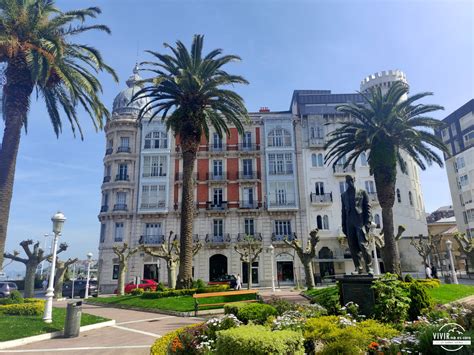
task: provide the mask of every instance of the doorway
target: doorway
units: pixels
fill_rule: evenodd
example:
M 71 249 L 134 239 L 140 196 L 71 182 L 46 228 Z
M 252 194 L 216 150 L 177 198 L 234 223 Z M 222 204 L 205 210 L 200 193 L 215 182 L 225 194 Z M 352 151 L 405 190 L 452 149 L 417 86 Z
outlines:
M 277 261 L 277 279 L 280 285 L 281 284 L 293 284 L 294 282 L 294 274 L 293 261 Z
M 220 254 L 216 254 L 216 255 L 211 256 L 209 260 L 209 280 L 210 282 L 219 281 L 223 276 L 227 274 L 227 257 L 224 255 Z
M 335 274 L 334 262 L 329 260 L 333 259 L 333 253 L 328 247 L 324 247 L 319 251 L 318 256 L 320 260 L 324 260 L 323 262 L 319 262 L 320 274 L 321 278 L 323 278 L 329 276 L 334 276 Z
M 259 263 L 257 262 L 253 262 L 252 265 L 252 285 L 257 285 L 259 284 L 258 271 L 258 267 Z M 242 277 L 243 283 L 247 284 L 248 282 L 248 262 L 243 262 L 242 265 Z
M 159 269 L 157 264 L 144 264 L 143 275 L 143 279 L 149 279 L 153 280 L 158 283 L 159 281 Z

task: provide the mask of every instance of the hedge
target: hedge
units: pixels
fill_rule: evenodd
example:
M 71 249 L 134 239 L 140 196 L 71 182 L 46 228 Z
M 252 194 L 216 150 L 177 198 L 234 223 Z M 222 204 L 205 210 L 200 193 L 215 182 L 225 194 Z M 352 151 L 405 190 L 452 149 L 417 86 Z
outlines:
M 253 303 L 247 303 L 243 306 L 238 306 L 237 311 L 236 317 L 241 321 L 247 324 L 250 320 L 251 321 L 257 324 L 264 324 L 269 316 L 277 316 L 278 314 L 276 308 L 267 304 Z
M 141 298 L 148 299 L 156 299 L 170 297 L 192 295 L 196 293 L 224 292 L 229 290 L 229 285 L 215 285 L 217 286 L 212 286 L 201 289 L 181 289 L 177 290 L 171 289 L 166 291 L 158 292 L 160 291 L 144 292 L 141 296 Z
M 150 350 L 150 355 L 167 355 L 168 351 L 168 347 L 172 340 L 187 329 L 199 326 L 203 323 L 198 323 L 200 324 L 196 324 L 183 327 L 177 329 L 166 334 L 160 338 L 157 339 L 153 344 Z
M 43 314 L 45 302 L 44 300 L 34 299 L 24 299 L 25 303 L 14 304 L 6 305 L 0 305 L 0 313 L 8 315 L 19 315 L 30 316 L 39 315 Z
M 223 355 L 242 355 L 240 354 L 253 355 L 280 354 L 293 354 L 300 355 L 304 354 L 303 339 L 301 333 L 287 330 L 281 331 L 272 331 L 264 326 L 252 325 L 247 325 L 218 332 L 216 348 L 216 353 Z

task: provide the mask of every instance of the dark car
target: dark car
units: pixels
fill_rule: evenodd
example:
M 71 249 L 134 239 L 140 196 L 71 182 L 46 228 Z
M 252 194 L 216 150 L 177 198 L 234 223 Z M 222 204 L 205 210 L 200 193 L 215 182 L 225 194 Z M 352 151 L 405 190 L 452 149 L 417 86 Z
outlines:
M 86 280 L 75 280 L 74 283 L 74 297 L 80 296 L 80 298 L 84 298 L 85 296 L 86 284 Z M 73 284 L 72 281 L 64 282 L 62 291 L 63 297 L 71 298 L 72 294 L 72 288 Z M 89 289 L 88 296 L 98 297 L 98 292 L 97 281 L 91 280 L 89 283 Z
M 213 281 L 208 282 L 209 285 L 229 285 L 231 289 L 232 288 L 235 288 L 236 284 L 236 277 L 233 275 L 226 275 L 228 274 L 220 276 L 218 278 Z
M 18 288 L 16 284 L 12 282 L 0 282 L 0 298 L 9 297 L 10 297 L 11 291 L 16 290 L 18 290 Z

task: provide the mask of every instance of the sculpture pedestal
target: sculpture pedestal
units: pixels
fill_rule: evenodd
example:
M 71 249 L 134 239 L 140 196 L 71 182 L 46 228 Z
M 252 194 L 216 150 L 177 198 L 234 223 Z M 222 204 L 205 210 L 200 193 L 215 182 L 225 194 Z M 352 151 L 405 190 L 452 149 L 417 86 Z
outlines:
M 375 301 L 375 296 L 374 292 L 371 288 L 373 281 L 377 280 L 377 276 L 363 275 L 346 275 L 337 278 L 339 285 L 340 298 L 343 306 L 349 302 L 353 302 L 359 305 L 359 313 L 368 316 L 372 315 L 374 311 Z

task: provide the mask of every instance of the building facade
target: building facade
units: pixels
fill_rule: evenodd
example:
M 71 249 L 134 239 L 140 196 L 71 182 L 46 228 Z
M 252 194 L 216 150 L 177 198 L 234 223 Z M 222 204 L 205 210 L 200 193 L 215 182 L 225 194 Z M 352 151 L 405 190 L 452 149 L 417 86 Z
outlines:
M 445 127 L 438 131 L 437 134 L 447 146 L 450 154 L 445 156 L 446 169 L 453 203 L 453 207 L 459 232 L 464 233 L 470 237 L 474 237 L 474 205 L 473 201 L 474 189 L 474 100 L 473 98 L 444 119 Z
M 215 132 L 210 132 L 209 142 L 204 137 L 200 144 L 194 169 L 195 199 L 194 239 L 204 245 L 194 258 L 193 277 L 213 281 L 226 274 L 240 274 L 246 284 L 248 267 L 252 267 L 252 281 L 255 286 L 270 286 L 272 274 L 270 245 L 274 246 L 274 268 L 278 283 L 292 285 L 304 278 L 302 266 L 293 250 L 284 243 L 284 239 L 298 238 L 306 245 L 310 229 L 320 229 L 320 241 L 314 267 L 317 277 L 353 272 L 353 265 L 346 246 L 339 244 L 338 238 L 341 234 L 340 195 L 345 189 L 344 177 L 348 172 L 354 175 L 359 186 L 367 190 L 371 197 L 375 223 L 381 228 L 381 211 L 377 199 L 374 183 L 364 157 L 357 165 L 355 171 L 344 169 L 342 161 L 332 166 L 324 162 L 324 147 L 330 132 L 347 119 L 336 112 L 335 107 L 342 103 L 363 101 L 360 94 L 333 94 L 327 90 L 296 90 L 293 95 L 289 111 L 275 112 L 262 108 L 259 112 L 250 114 L 250 121 L 245 123 L 245 133 L 241 136 L 233 126 L 228 136 L 222 138 Z M 179 235 L 182 179 L 182 160 L 178 138 L 173 138 L 160 121 L 137 121 L 139 110 L 147 101 L 129 103 L 132 96 L 139 88 L 137 83 L 140 79 L 136 69 L 127 82 L 127 87 L 114 100 L 112 119 L 105 126 L 107 144 L 104 165 L 103 201 L 99 219 L 101 223 L 99 268 L 101 292 L 111 292 L 115 288 L 118 275 L 118 264 L 112 250 L 114 245 L 126 242 L 132 246 L 140 245 L 156 246 L 164 242 L 171 230 Z M 427 230 L 418 172 L 413 162 L 408 159 L 409 175 L 399 173 L 397 183 L 398 204 L 394 205 L 395 225 L 402 224 L 407 227 L 406 236 L 426 234 Z M 164 261 L 138 252 L 130 260 L 127 278 L 131 281 L 134 277 L 149 278 L 167 282 L 167 271 Z M 239 254 L 233 248 L 241 243 L 245 235 L 252 235 L 262 242 L 263 251 L 252 265 L 241 262 Z M 407 240 L 400 240 L 399 245 L 404 270 L 414 273 L 422 269 L 421 262 Z M 378 74 L 371 80 L 364 80 L 362 90 L 367 89 L 368 85 L 387 85 L 395 80 L 406 80 L 402 72 L 397 71 Z

